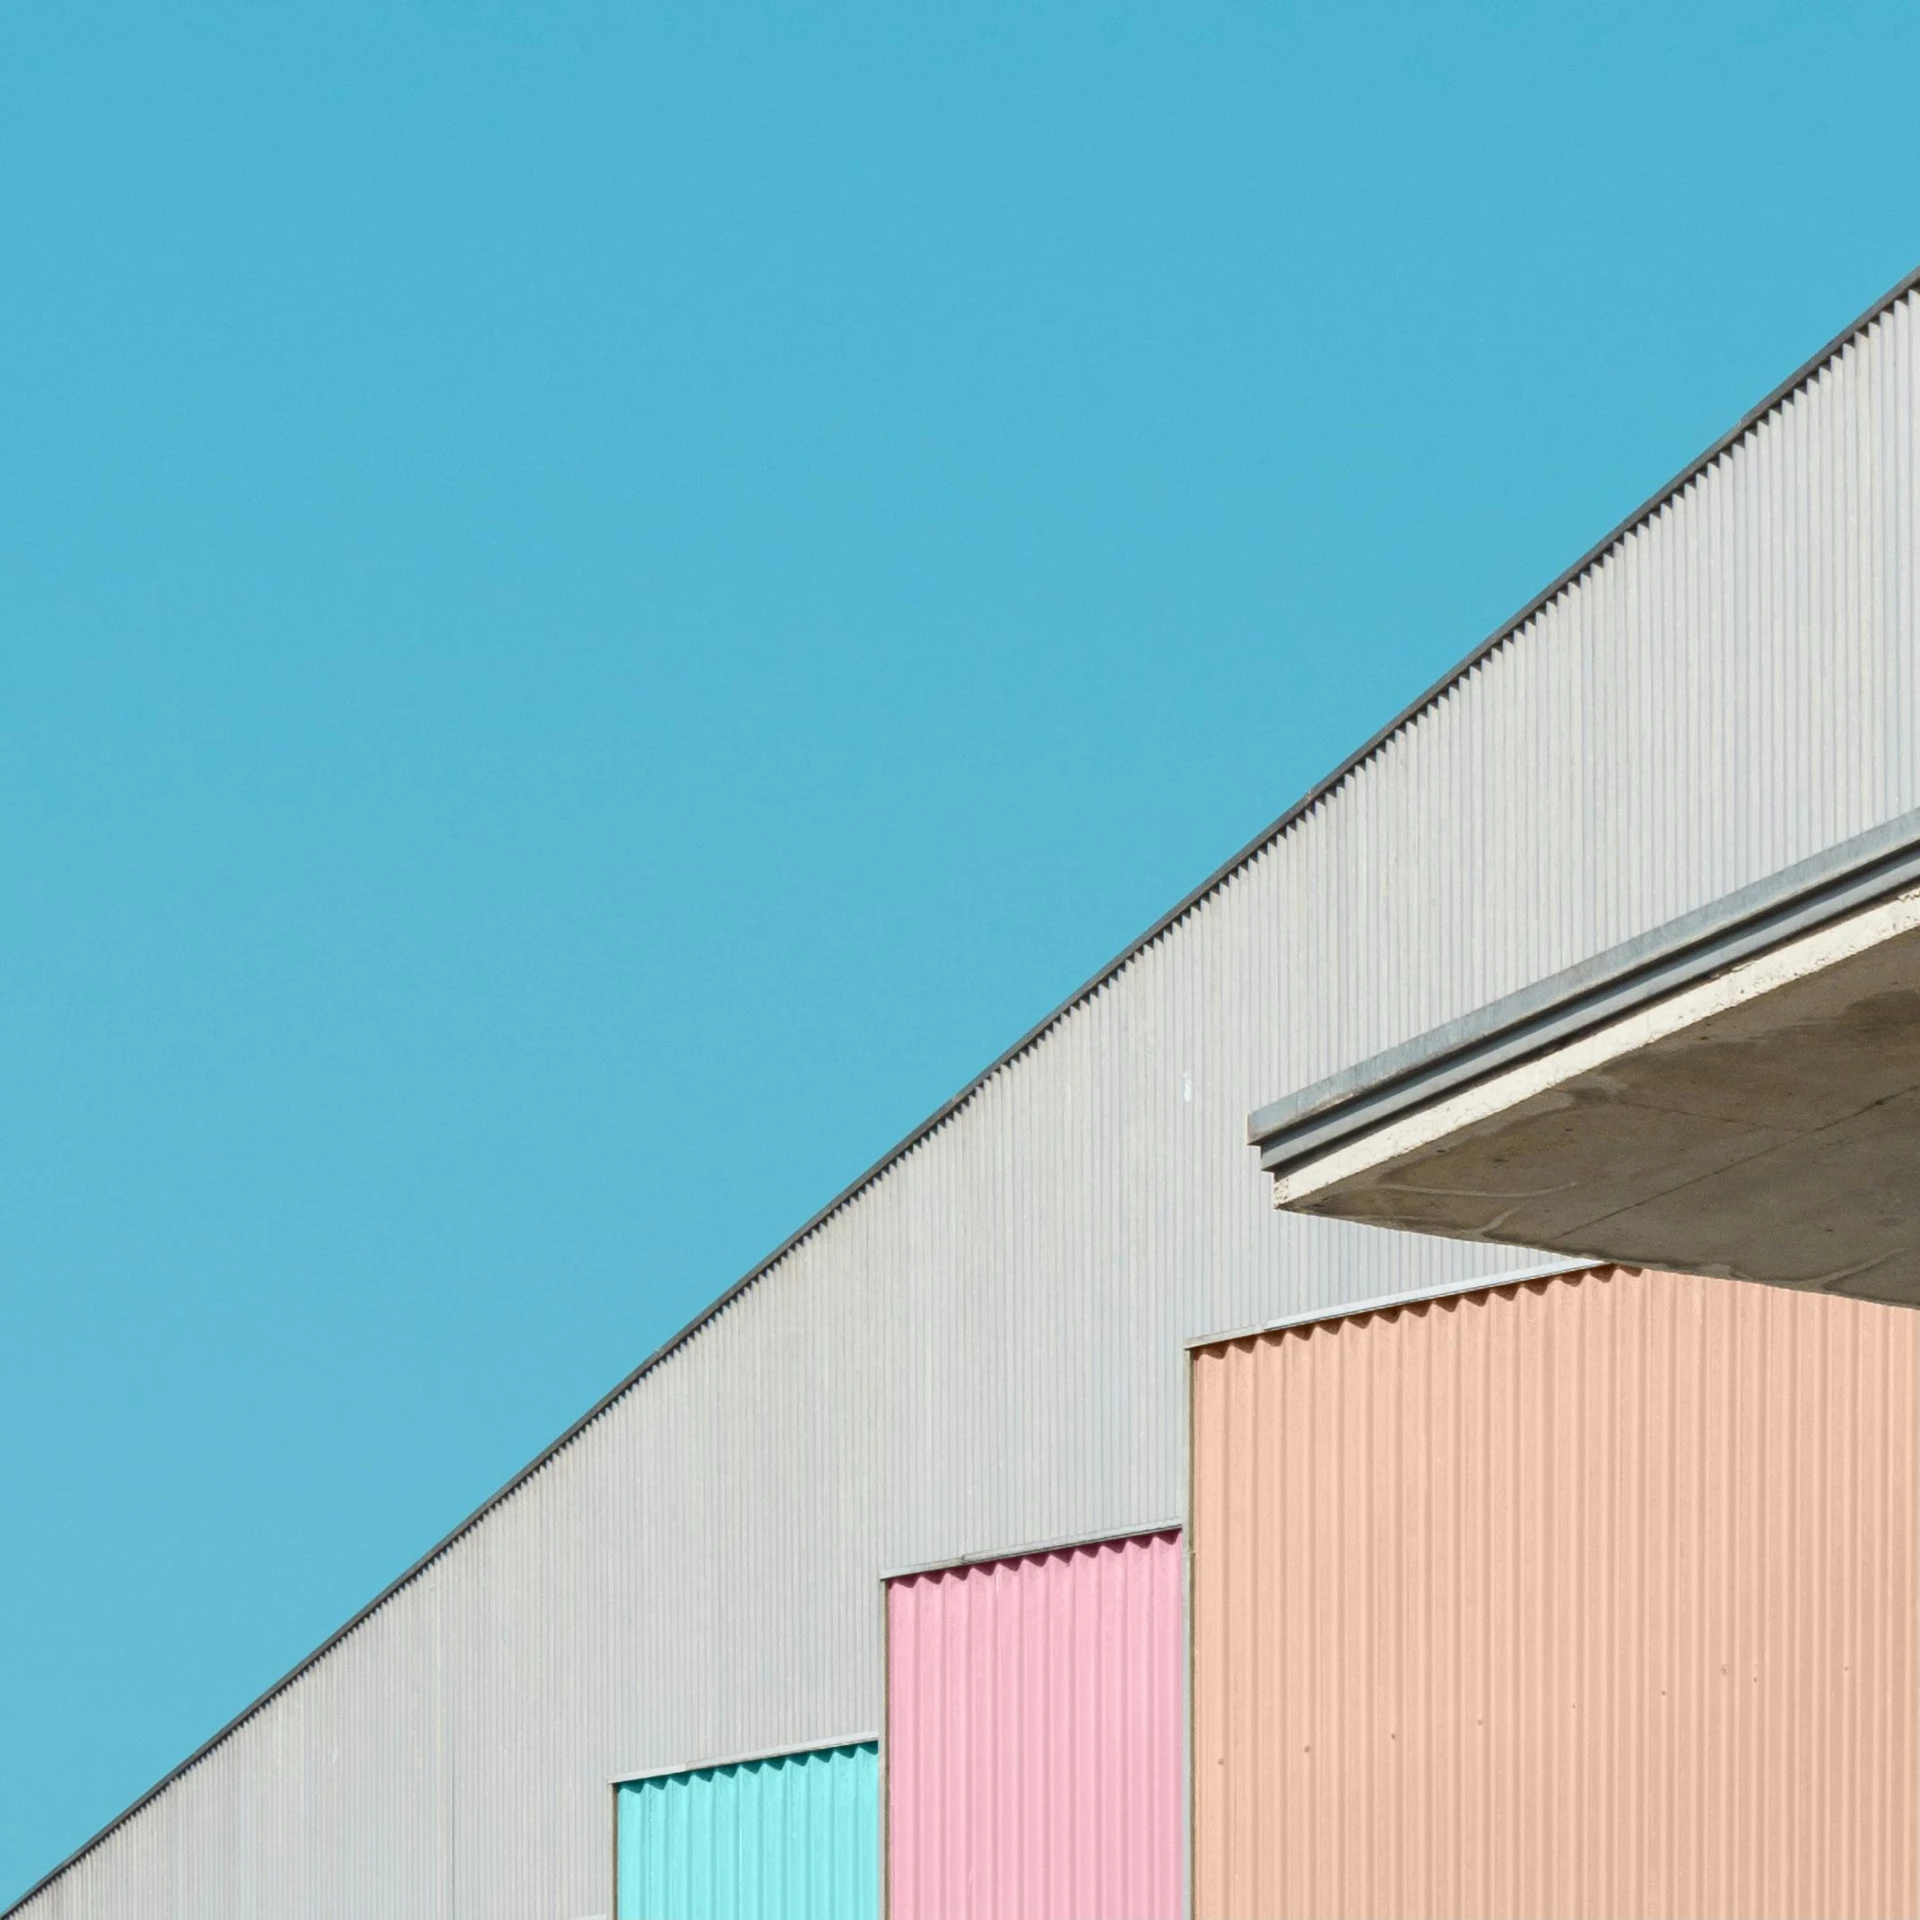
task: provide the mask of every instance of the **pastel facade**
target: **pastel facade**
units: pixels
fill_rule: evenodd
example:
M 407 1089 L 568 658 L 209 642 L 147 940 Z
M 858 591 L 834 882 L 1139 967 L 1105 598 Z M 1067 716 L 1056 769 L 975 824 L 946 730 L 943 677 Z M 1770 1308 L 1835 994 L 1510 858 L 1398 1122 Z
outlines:
M 679 1920 L 698 1913 L 712 1920 L 870 1920 L 879 1913 L 878 1850 L 879 1812 L 877 1742 L 860 1742 L 749 1761 L 726 1763 L 621 1784 L 616 1793 L 616 1920 Z
M 1178 1912 L 1182 1898 L 1183 1576 L 1179 1535 L 1161 1533 L 898 1578 L 887 1589 L 889 1912 L 895 1920 L 1039 1920 L 1071 1912 L 1143 1920 Z
M 1908 1914 L 1920 1903 L 1920 1316 L 1907 1309 L 1693 1277 L 1606 1268 L 1271 1333 L 1195 1354 L 1193 1571 L 1194 1913 L 1199 1916 Z

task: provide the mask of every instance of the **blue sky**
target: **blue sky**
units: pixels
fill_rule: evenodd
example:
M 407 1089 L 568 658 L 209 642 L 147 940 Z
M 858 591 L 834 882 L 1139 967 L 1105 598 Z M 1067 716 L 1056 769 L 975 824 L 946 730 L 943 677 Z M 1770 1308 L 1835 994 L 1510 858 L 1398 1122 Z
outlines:
M 76 5 L 0 14 L 0 1899 L 21 1890 L 338 1624 L 619 1377 L 1920 259 L 1920 10 L 1904 6 L 822 6 Z

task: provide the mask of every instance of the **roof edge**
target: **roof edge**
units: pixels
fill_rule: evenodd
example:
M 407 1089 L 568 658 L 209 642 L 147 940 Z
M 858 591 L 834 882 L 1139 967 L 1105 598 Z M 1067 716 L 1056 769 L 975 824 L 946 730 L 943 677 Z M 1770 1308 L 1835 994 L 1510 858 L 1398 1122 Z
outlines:
M 976 1075 L 973 1079 L 828 1201 L 752 1269 L 660 1345 L 566 1430 L 329 1636 L 141 1795 L 0 1911 L 0 1920 L 9 1920 L 210 1755 L 414 1581 L 496 1508 L 501 1506 L 650 1373 L 956 1113 L 991 1079 L 1033 1047 L 1069 1014 L 1092 998 L 1141 954 L 1297 824 L 1390 740 L 1419 718 L 1586 572 L 1658 513 L 1763 420 L 1806 387 L 1853 342 L 1920 286 L 1917 266 L 1798 367 L 1728 430 L 1338 765 Z
M 1261 1169 L 1275 1174 L 1521 1064 L 1778 948 L 1819 927 L 1864 911 L 1920 883 L 1920 808 L 1909 811 L 1374 1056 L 1253 1113 L 1248 1122 L 1248 1143 L 1259 1152 Z

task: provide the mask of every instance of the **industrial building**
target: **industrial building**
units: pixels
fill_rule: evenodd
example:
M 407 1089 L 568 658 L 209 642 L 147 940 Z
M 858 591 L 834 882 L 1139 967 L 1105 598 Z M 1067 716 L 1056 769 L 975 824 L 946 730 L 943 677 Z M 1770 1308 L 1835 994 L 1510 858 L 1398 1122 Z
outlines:
M 580 1920 L 1490 1914 L 1914 1914 L 1920 1905 L 1920 1164 L 1920 275 L 1890 293 L 1502 629 L 778 1249 L 340 1632 L 11 1909 L 22 1920 Z

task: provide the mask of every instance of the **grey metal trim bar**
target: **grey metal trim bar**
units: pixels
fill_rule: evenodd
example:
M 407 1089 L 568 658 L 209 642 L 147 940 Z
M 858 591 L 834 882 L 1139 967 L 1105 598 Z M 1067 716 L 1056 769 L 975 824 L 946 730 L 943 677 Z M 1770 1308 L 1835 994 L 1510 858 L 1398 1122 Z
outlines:
M 691 1773 L 713 1771 L 729 1767 L 758 1764 L 836 1751 L 855 1746 L 877 1746 L 882 1738 L 876 1730 L 821 1740 L 809 1740 L 799 1744 L 730 1754 L 662 1767 L 651 1767 L 610 1776 L 608 1784 L 615 1787 L 641 1784 L 651 1780 L 668 1779 Z
M 1444 1282 L 1399 1293 L 1283 1316 L 1248 1327 L 1189 1338 L 1182 1344 L 1189 1355 L 1264 1335 L 1381 1313 L 1618 1264 L 1584 1257 L 1563 1259 L 1461 1281 Z
M 1682 989 L 1813 928 L 1920 883 L 1920 809 L 1862 834 L 1259 1110 L 1249 1120 L 1249 1141 L 1261 1149 L 1261 1169 L 1275 1173 L 1495 1072 L 1565 1044 L 1578 1035 Z
M 1000 1548 L 883 1571 L 878 1577 L 881 1584 L 932 1573 L 958 1571 L 973 1567 L 1173 1533 L 1183 1534 L 1187 1523 L 1182 1520 L 1171 1519 L 1156 1524 L 1130 1526 L 1119 1530 L 1077 1535 Z
M 1032 1048 L 1073 1010 L 1093 997 L 1132 961 L 1305 817 L 1386 743 L 1434 705 L 1539 612 L 1659 511 L 1771 413 L 1806 386 L 1846 347 L 1920 286 L 1918 266 L 1839 332 L 1723 435 L 1313 787 L 990 1064 L 939 1109 L 837 1194 L 767 1257 L 668 1339 L 552 1443 L 315 1649 L 0 1913 L 7 1920 L 216 1748 L 413 1580 L 739 1295 L 965 1105 L 996 1073 Z

